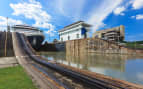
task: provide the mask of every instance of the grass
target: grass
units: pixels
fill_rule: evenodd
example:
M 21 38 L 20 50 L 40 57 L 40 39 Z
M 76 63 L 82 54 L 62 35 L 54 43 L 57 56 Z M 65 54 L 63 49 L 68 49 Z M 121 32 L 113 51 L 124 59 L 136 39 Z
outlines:
M 14 67 L 4 68 L 0 69 L 0 89 L 37 89 L 33 84 L 31 79 L 29 77 L 24 71 L 24 69 L 20 66 L 16 66 Z

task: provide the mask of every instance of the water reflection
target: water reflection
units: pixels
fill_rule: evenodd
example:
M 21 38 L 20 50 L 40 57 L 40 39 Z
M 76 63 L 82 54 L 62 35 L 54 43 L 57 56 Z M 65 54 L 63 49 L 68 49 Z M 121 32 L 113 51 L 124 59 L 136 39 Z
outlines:
M 100 73 L 106 75 L 116 78 L 122 79 L 123 80 L 127 80 L 127 81 L 139 84 L 143 84 L 143 69 L 142 71 L 143 65 L 143 57 L 135 56 L 124 55 L 110 54 L 97 54 L 93 53 L 85 54 L 84 53 L 77 56 L 77 55 L 75 56 L 70 54 L 66 54 L 63 52 L 49 52 L 45 53 L 41 53 L 42 56 L 47 58 L 49 60 L 53 60 L 57 62 L 58 62 L 75 67 L 82 69 L 87 70 L 94 72 Z

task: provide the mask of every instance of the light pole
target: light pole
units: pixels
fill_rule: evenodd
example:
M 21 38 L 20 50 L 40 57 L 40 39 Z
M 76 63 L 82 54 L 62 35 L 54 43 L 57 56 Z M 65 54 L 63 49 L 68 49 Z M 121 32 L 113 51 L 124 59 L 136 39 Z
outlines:
M 51 27 L 49 25 L 49 42 L 50 40 L 50 31 Z
M 50 40 L 50 30 L 49 32 L 49 42 Z

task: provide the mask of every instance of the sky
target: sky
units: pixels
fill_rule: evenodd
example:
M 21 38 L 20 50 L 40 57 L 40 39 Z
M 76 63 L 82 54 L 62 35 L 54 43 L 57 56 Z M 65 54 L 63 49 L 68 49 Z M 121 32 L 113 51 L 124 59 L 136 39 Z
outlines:
M 126 26 L 125 27 L 125 40 L 128 41 L 134 41 L 143 40 L 143 0 L 0 0 L 0 30 L 4 30 L 7 24 L 7 17 L 9 18 L 8 23 L 10 26 L 20 24 L 26 24 L 32 26 L 37 27 L 43 31 L 45 35 L 45 40 L 50 41 L 54 39 L 59 39 L 58 30 L 59 30 L 68 25 L 80 20 L 84 21 L 87 23 L 92 25 L 91 31 L 90 32 L 90 36 L 92 36 L 92 32 L 93 33 L 99 30 L 110 28 L 122 25 Z

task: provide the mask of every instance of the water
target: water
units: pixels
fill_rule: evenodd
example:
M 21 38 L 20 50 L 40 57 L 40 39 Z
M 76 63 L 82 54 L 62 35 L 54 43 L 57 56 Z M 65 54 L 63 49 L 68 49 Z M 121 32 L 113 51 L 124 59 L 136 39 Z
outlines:
M 82 54 L 78 56 L 68 55 L 66 53 L 62 52 L 49 52 L 45 53 L 41 53 L 42 56 L 47 58 L 47 60 L 53 60 L 57 62 L 61 63 L 75 67 L 85 70 L 87 70 L 98 73 L 110 76 L 114 78 L 116 78 L 138 84 L 142 84 L 143 86 L 143 57 L 135 56 L 124 55 L 110 54 L 102 55 L 104 54 L 97 54 L 93 53 L 87 54 Z

